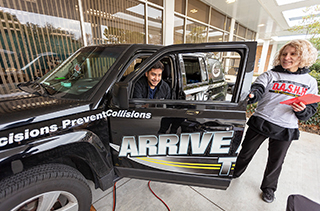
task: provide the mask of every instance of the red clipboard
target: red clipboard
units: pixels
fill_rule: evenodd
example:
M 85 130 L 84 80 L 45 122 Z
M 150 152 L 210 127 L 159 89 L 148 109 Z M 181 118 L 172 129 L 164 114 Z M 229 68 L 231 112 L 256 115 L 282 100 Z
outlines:
M 320 102 L 320 96 L 318 95 L 312 94 L 308 94 L 306 95 L 297 97 L 287 100 L 280 102 L 280 104 L 285 104 L 290 105 L 294 103 L 299 103 L 301 102 L 305 104 L 305 105 L 315 103 Z

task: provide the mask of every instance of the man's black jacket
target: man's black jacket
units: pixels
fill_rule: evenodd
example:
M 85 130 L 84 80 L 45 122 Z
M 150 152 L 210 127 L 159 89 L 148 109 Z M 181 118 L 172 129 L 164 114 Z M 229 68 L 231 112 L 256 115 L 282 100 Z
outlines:
M 133 98 L 149 98 L 149 87 L 147 79 L 147 77 L 143 76 L 135 85 L 133 96 Z M 154 96 L 154 99 L 171 99 L 171 90 L 168 84 L 162 80 L 161 80 L 157 86 L 156 92 Z

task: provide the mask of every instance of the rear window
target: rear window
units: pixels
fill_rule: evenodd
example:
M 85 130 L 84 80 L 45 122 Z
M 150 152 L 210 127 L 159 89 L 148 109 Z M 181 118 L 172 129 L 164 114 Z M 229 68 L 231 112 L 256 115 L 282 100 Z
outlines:
M 191 84 L 195 83 L 204 82 L 207 80 L 207 73 L 205 72 L 205 68 L 203 59 L 197 57 L 183 56 L 184 66 L 186 75 L 187 83 L 187 84 Z

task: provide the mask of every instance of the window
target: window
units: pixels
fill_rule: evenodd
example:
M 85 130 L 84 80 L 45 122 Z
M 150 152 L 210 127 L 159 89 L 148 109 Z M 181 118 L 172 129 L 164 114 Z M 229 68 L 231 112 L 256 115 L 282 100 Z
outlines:
M 183 42 L 183 38 L 184 34 L 183 36 L 184 28 L 184 19 L 177 16 L 174 16 L 174 44 L 182 44 Z
M 245 37 L 246 33 L 246 28 L 241 25 L 239 25 L 238 35 L 242 37 Z
M 185 14 L 185 0 L 175 0 L 175 11 L 182 14 Z
M 225 73 L 231 75 L 236 75 L 238 71 L 239 66 L 241 57 L 240 56 L 238 53 L 234 52 L 227 52 L 229 53 L 224 53 L 223 58 L 224 63 Z
M 138 80 L 133 83 L 132 90 L 131 98 L 161 99 L 176 99 L 176 92 L 173 90 L 175 82 L 173 81 L 175 80 L 173 68 L 172 61 L 170 57 L 165 57 L 155 62 L 150 66 L 145 69 L 140 69 L 136 71 L 136 74 L 139 75 Z M 161 66 L 163 66 L 163 70 L 161 72 Z M 132 66 L 131 64 L 129 68 Z M 140 63 L 135 63 L 138 64 Z
M 225 33 L 224 34 L 223 41 L 227 42 L 228 40 L 229 42 L 229 34 Z
M 209 6 L 197 0 L 189 0 L 187 9 L 188 7 L 187 15 L 190 17 L 203 22 L 206 23 L 208 23 L 209 15 Z
M 93 46 L 94 47 L 84 48 L 68 59 L 68 61 L 49 73 L 39 81 L 46 89 L 49 94 L 61 97 L 61 98 L 84 99 L 92 93 L 93 88 L 100 80 L 110 68 L 118 58 L 127 46 L 119 47 L 120 46 L 106 48 Z
M 211 11 L 211 18 L 210 25 L 217 27 L 221 29 L 224 29 L 225 22 L 225 18 L 226 16 L 217 11 L 213 9 Z
M 227 31 L 230 32 L 231 18 L 229 17 L 227 17 L 226 26 L 225 24 L 225 29 L 223 29 Z
M 222 67 L 221 64 L 218 59 L 214 58 L 207 58 L 207 66 L 209 73 L 209 80 L 214 82 L 215 78 L 219 77 L 220 74 L 221 76 L 223 69 L 222 71 Z
M 251 30 L 248 29 L 247 31 L 246 38 L 249 40 L 255 40 L 255 33 Z
M 148 0 L 148 1 L 158 5 L 161 6 L 163 6 L 163 0 Z
M 157 9 L 149 6 L 148 9 L 148 34 L 149 32 L 148 43 L 151 44 L 162 44 L 162 23 L 163 19 L 162 14 L 162 10 Z
M 59 1 L 55 0 L 49 1 L 31 1 L 5 0 L 0 2 L 1 8 L 1 22 L 0 26 L 1 34 L 0 76 L 0 84 L 5 84 L 5 88 L 9 84 L 24 82 L 32 80 L 37 77 L 42 77 L 48 71 L 52 70 L 59 63 L 82 46 L 82 40 L 78 7 L 78 1 L 74 0 L 66 1 Z M 1 93 L 4 87 L 0 87 Z
M 234 32 L 235 35 L 238 34 L 238 25 L 240 25 L 236 22 L 235 21 Z
M 203 60 L 201 60 L 197 57 L 183 56 L 184 66 L 186 75 L 187 83 L 187 84 L 191 84 L 196 83 L 203 82 L 207 80 L 207 78 L 206 71 L 204 74 L 201 70 L 201 67 L 204 68 Z M 202 63 L 201 65 L 200 60 Z
M 184 54 L 180 55 L 182 62 L 180 63 L 184 66 L 183 75 L 183 90 L 185 94 L 185 100 L 192 100 L 201 101 L 205 100 L 224 101 L 227 99 L 226 91 L 227 93 L 227 83 L 225 82 L 224 73 L 222 66 L 220 56 L 222 59 L 223 52 L 195 52 L 197 53 Z
M 223 40 L 223 32 L 212 28 L 209 28 L 208 39 L 209 42 L 222 42 Z
M 129 66 L 126 70 L 121 80 L 124 80 L 127 75 L 128 75 L 135 70 L 137 70 L 139 66 L 143 61 L 144 58 L 140 57 L 139 57 L 135 59 L 134 60 Z
M 203 25 L 199 24 L 196 23 L 189 20 L 187 20 L 186 40 L 186 43 L 199 43 L 206 42 L 207 31 L 207 27 Z
M 87 44 L 115 43 L 145 43 L 145 4 L 130 0 L 105 1 L 83 0 L 82 3 L 83 4 L 84 20 L 85 21 L 84 26 L 86 34 Z

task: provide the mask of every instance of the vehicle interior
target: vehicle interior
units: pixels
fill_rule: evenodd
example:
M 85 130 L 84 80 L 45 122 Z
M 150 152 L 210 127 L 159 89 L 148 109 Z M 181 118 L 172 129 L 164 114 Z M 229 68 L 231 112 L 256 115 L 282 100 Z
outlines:
M 233 68 L 227 68 L 229 73 L 229 69 L 234 69 L 236 65 L 224 59 L 219 60 L 219 55 L 223 56 L 227 52 L 211 52 L 207 53 L 201 52 L 199 53 L 188 53 L 170 54 L 160 58 L 160 60 L 164 66 L 164 70 L 162 73 L 162 80 L 166 82 L 170 86 L 172 95 L 170 99 L 205 100 L 225 101 L 227 93 L 225 87 L 229 85 L 225 82 L 224 74 L 225 72 L 224 67 L 224 62 Z M 146 60 L 150 55 L 144 55 L 138 57 L 133 60 L 123 75 L 120 81 L 124 81 L 128 77 L 134 77 L 135 72 L 140 70 L 142 62 Z M 214 93 L 209 90 L 210 93 L 200 94 L 195 89 L 202 87 L 202 93 L 206 92 L 205 89 L 206 85 L 214 88 Z M 138 81 L 145 73 L 139 73 L 140 77 L 135 79 L 134 81 Z M 182 63 L 183 65 L 181 69 L 177 70 Z M 131 99 L 133 95 L 133 88 L 131 91 Z M 228 97 L 231 98 L 229 93 Z

